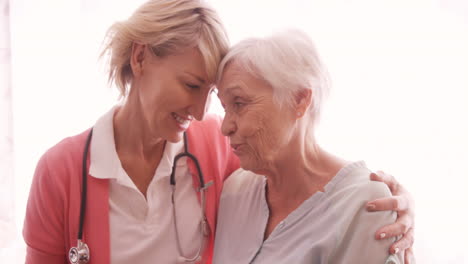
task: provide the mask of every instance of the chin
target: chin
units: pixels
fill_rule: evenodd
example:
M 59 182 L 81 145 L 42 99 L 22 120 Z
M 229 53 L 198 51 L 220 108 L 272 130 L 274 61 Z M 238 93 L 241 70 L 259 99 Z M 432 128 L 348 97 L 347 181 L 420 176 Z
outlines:
M 266 162 L 263 160 L 259 160 L 255 158 L 250 158 L 246 155 L 244 156 L 238 156 L 240 161 L 240 167 L 245 170 L 250 171 L 256 174 L 261 175 L 266 175 L 268 170 L 268 166 Z
M 174 133 L 172 134 L 167 137 L 166 138 L 167 141 L 172 143 L 176 143 L 181 141 L 182 139 L 183 141 L 183 134 L 182 132 L 180 133 Z
M 171 127 L 169 123 L 164 133 L 165 134 L 164 139 L 169 142 L 174 143 L 175 143 L 179 142 L 183 140 L 183 135 L 186 130 L 184 131 L 180 129 L 177 129 L 177 127 Z

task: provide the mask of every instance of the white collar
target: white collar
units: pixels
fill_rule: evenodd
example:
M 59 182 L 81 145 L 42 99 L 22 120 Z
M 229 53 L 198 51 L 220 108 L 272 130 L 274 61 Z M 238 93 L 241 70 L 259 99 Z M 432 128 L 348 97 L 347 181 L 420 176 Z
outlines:
M 113 121 L 114 114 L 118 106 L 115 106 L 100 118 L 93 127 L 93 134 L 90 147 L 90 165 L 89 172 L 91 176 L 101 179 L 116 179 L 118 183 L 132 188 L 136 188 L 133 182 L 123 168 L 115 148 Z M 153 178 L 153 181 L 159 178 L 169 177 L 172 169 L 173 161 L 175 156 L 183 150 L 183 140 L 176 143 L 166 142 L 164 152 L 158 167 Z M 186 166 L 186 159 L 181 159 L 176 166 Z

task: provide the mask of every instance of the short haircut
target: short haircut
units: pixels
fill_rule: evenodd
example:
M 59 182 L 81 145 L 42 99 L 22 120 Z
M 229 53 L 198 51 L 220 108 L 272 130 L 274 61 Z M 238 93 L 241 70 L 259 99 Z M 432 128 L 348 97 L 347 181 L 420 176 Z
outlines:
M 312 92 L 312 104 L 309 108 L 309 112 L 313 117 L 315 122 L 319 120 L 322 102 L 328 93 L 329 89 L 329 76 L 325 66 L 321 61 L 314 45 L 310 38 L 304 32 L 297 30 L 288 30 L 279 32 L 265 38 L 250 38 L 242 41 L 232 47 L 220 64 L 217 76 L 217 82 L 219 82 L 225 68 L 229 63 L 234 62 L 254 77 L 265 80 L 273 87 L 273 99 L 282 107 L 284 104 L 292 106 L 294 102 L 294 97 L 296 93 L 302 89 L 310 89 Z
M 116 84 L 120 91 L 120 96 L 125 97 L 128 93 L 133 76 L 130 64 L 133 43 L 147 44 L 155 54 L 162 57 L 167 55 L 176 54 L 186 48 L 197 47 L 201 52 L 209 81 L 214 84 L 218 64 L 227 52 L 229 47 L 229 41 L 224 27 L 216 11 L 201 0 L 149 0 L 138 8 L 127 20 L 118 22 L 112 25 L 107 32 L 105 45 L 101 56 L 109 54 L 109 82 Z

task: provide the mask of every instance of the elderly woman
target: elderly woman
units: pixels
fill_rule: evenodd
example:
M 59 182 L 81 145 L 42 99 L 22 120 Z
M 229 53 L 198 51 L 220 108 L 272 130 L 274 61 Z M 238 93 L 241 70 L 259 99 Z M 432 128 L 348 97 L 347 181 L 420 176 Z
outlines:
M 403 257 L 397 248 L 391 256 L 387 250 L 396 238 L 389 238 L 376 241 L 373 234 L 377 228 L 395 222 L 396 213 L 389 211 L 369 213 L 365 207 L 366 201 L 391 195 L 389 188 L 383 183 L 369 181 L 370 171 L 363 161 L 352 162 L 336 156 L 324 150 L 315 139 L 314 134 L 320 115 L 322 103 L 327 92 L 326 72 L 312 43 L 306 35 L 298 31 L 288 31 L 263 39 L 248 39 L 234 46 L 222 61 L 219 70 L 218 95 L 226 111 L 221 131 L 228 137 L 235 154 L 239 157 L 242 169 L 238 170 L 225 181 L 218 214 L 218 227 L 215 242 L 214 263 L 325 263 L 403 263 Z

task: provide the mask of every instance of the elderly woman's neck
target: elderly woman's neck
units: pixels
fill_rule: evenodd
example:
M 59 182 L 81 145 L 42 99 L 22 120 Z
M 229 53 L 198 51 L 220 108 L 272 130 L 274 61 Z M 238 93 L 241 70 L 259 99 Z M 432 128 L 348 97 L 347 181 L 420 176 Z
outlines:
M 279 204 L 301 202 L 303 201 L 318 191 L 324 191 L 325 186 L 336 174 L 340 169 L 346 165 L 345 161 L 328 153 L 315 143 L 315 140 L 312 138 L 306 141 L 302 141 L 298 140 L 288 145 L 277 160 L 266 173 L 268 190 L 267 197 L 270 203 L 279 203 Z

